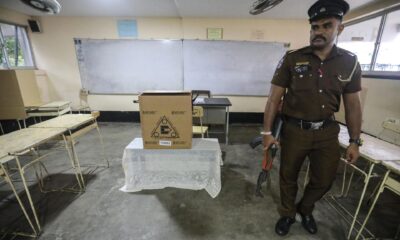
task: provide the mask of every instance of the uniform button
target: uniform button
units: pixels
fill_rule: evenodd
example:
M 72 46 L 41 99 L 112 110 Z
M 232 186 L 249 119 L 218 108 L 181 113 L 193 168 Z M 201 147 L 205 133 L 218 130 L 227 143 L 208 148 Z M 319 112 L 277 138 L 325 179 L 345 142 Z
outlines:
M 321 62 L 321 65 L 323 65 L 323 62 Z
M 320 89 L 319 92 L 322 93 L 324 91 Z
M 303 78 L 303 75 L 298 76 L 301 78 Z
M 324 76 L 322 74 L 318 76 L 321 78 Z
M 323 105 L 320 107 L 325 108 L 325 106 Z
M 311 77 L 312 77 L 312 74 L 308 75 Z

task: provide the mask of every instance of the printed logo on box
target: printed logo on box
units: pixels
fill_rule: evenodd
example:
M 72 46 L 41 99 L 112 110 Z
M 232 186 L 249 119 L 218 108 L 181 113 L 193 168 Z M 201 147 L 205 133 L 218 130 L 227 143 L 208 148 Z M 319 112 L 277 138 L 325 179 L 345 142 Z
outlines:
M 177 131 L 173 126 L 171 122 L 168 120 L 166 116 L 162 116 L 164 117 L 161 117 L 157 124 L 156 128 L 154 128 L 151 134 L 151 137 L 154 138 L 161 138 L 159 137 L 166 138 L 179 138 L 179 135 Z

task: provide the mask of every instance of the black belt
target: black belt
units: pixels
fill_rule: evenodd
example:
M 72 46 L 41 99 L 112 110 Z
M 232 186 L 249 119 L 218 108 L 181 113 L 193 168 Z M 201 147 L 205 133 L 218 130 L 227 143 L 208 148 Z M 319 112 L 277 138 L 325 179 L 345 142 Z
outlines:
M 293 124 L 305 130 L 319 130 L 324 128 L 328 126 L 332 123 L 336 121 L 335 120 L 334 116 L 332 116 L 326 119 L 319 121 L 308 121 L 300 119 L 295 118 L 285 115 L 284 118 L 286 122 Z

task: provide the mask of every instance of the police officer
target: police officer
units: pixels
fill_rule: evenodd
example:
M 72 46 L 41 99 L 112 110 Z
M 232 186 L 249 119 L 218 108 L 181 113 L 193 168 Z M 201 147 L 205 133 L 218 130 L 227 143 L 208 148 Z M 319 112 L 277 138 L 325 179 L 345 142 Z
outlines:
M 276 224 L 275 229 L 276 233 L 283 236 L 289 232 L 290 227 L 295 221 L 295 216 L 298 212 L 302 219 L 302 225 L 310 233 L 314 235 L 317 231 L 317 226 L 312 214 L 315 204 L 330 188 L 335 177 L 340 158 L 340 152 L 338 138 L 340 127 L 334 119 L 334 113 L 339 110 L 341 96 L 343 96 L 345 111 L 345 117 L 350 137 L 350 143 L 346 152 L 346 158 L 349 163 L 354 163 L 359 156 L 361 120 L 362 116 L 359 97 L 359 92 L 361 88 L 361 69 L 356 57 L 353 53 L 337 47 L 335 43 L 338 36 L 343 30 L 342 18 L 349 9 L 349 5 L 343 0 L 318 0 L 308 11 L 310 26 L 310 45 L 301 49 L 289 52 L 285 55 L 278 65 L 273 79 L 270 94 L 265 108 L 264 119 L 264 146 L 265 150 L 272 144 L 280 144 L 281 148 L 280 181 L 280 195 L 281 201 L 278 209 L 281 217 Z M 297 182 L 299 172 L 306 156 L 310 161 L 310 180 L 305 189 L 302 199 L 296 204 Z M 283 102 L 282 113 L 284 117 L 284 122 L 280 143 L 275 140 L 271 133 L 272 122 L 276 115 L 280 101 L 283 96 Z

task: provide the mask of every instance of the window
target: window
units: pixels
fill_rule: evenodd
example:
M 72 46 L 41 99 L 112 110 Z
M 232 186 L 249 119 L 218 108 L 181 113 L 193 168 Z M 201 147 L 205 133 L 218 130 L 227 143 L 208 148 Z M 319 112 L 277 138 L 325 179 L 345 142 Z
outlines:
M 381 77 L 383 76 L 400 80 L 400 12 L 399 7 L 396 8 L 388 9 L 360 19 L 344 24 L 346 25 L 345 29 L 338 39 L 338 46 L 348 50 L 356 54 L 360 63 L 364 75 L 370 77 Z
M 342 48 L 346 49 L 356 54 L 360 63 L 362 70 L 366 71 L 370 70 L 371 63 L 375 47 L 375 44 L 377 37 L 381 20 L 381 17 L 377 17 L 351 26 L 345 27 L 345 29 L 339 37 L 338 46 Z
M 0 68 L 6 69 L 9 68 L 34 67 L 32 54 L 25 27 L 13 25 L 10 24 L 0 23 Z
M 383 32 L 381 41 L 378 52 L 377 57 L 373 70 L 378 71 L 400 71 L 400 10 L 395 12 L 388 14 Z

